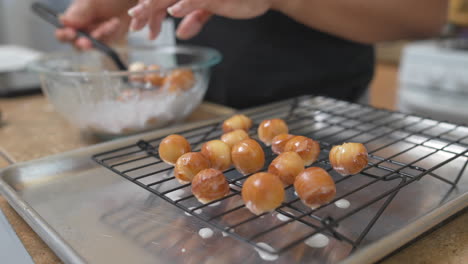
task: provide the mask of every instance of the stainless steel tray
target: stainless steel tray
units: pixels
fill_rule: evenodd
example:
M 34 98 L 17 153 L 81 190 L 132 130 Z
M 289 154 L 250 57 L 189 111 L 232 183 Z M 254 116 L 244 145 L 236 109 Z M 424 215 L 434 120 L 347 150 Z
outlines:
M 14 165 L 0 171 L 0 191 L 15 209 L 44 240 L 61 259 L 68 263 L 254 263 L 263 261 L 251 246 L 229 237 L 225 237 L 217 230 L 212 238 L 202 239 L 197 232 L 207 224 L 191 216 L 185 215 L 183 211 L 157 196 L 119 176 L 90 159 L 95 154 L 134 144 L 140 139 L 150 140 L 167 134 L 221 122 L 221 118 L 216 120 L 163 130 L 94 146 L 29 162 Z M 420 158 L 421 153 L 446 142 L 456 143 L 414 163 L 415 168 L 407 168 L 406 173 L 411 176 L 412 170 L 428 168 L 445 160 L 450 160 L 413 183 L 401 189 L 361 242 L 358 250 L 351 254 L 353 248 L 345 242 L 331 238 L 328 247 L 317 249 L 302 244 L 279 256 L 278 263 L 306 262 L 311 263 L 335 263 L 341 261 L 348 263 L 368 263 L 376 261 L 429 229 L 468 205 L 468 157 L 466 153 L 468 128 L 408 115 L 380 110 L 321 97 L 304 97 L 299 100 L 290 100 L 246 111 L 248 115 L 263 119 L 269 117 L 281 117 L 290 114 L 291 106 L 308 113 L 316 122 L 310 127 L 319 128 L 326 122 L 329 127 L 347 128 L 341 132 L 337 130 L 327 136 L 311 133 L 317 137 L 326 137 L 326 142 L 334 142 L 358 132 L 356 141 L 374 137 L 375 127 L 366 132 L 355 129 L 372 123 L 391 132 L 366 145 L 370 150 L 378 148 L 399 137 L 406 140 L 382 149 L 377 154 L 381 157 L 388 157 L 409 146 L 415 146 L 412 150 L 394 158 L 385 165 L 390 168 L 405 160 L 413 161 Z M 338 227 L 340 231 L 352 237 L 357 236 L 362 228 L 362 222 L 370 220 L 381 207 L 377 204 L 361 211 Z M 390 187 L 385 184 L 380 184 L 348 198 L 352 205 L 349 210 L 374 193 L 383 193 Z M 345 182 L 341 188 L 349 188 L 365 180 L 365 176 L 356 176 Z M 369 122 L 344 124 L 353 120 L 344 118 L 353 114 L 357 117 L 369 116 Z M 394 129 L 399 125 L 418 120 L 418 130 L 404 129 Z M 341 209 L 331 206 L 327 213 L 338 215 L 349 209 Z M 458 177 L 458 183 L 455 188 L 438 178 L 454 181 Z M 280 221 L 269 214 L 264 221 Z M 283 236 L 275 236 L 272 240 L 281 240 Z M 390 121 L 390 117 L 401 121 Z

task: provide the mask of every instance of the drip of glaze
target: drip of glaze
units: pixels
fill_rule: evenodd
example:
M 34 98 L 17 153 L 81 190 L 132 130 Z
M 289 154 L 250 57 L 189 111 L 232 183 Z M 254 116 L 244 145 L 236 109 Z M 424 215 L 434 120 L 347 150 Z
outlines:
M 181 197 L 185 192 L 185 191 L 181 189 L 177 189 L 179 190 L 176 190 L 172 192 L 166 194 L 166 196 L 170 199 L 174 201 L 180 199 Z
M 208 228 L 203 228 L 199 230 L 198 234 L 204 239 L 206 239 L 212 237 L 214 233 L 212 229 Z
M 278 255 L 269 253 L 265 251 L 258 248 L 255 248 L 261 259 L 265 260 L 266 261 L 273 261 L 277 259 L 278 259 Z M 263 242 L 260 242 L 256 244 L 261 248 L 273 251 L 274 249 L 269 245 Z
M 290 217 L 287 216 L 283 214 L 279 213 L 277 213 L 276 216 L 277 219 L 283 222 L 290 220 Z
M 219 201 L 217 202 L 216 202 L 207 206 L 211 207 L 214 207 L 219 205 L 222 203 Z
M 229 184 L 229 187 L 232 189 L 239 191 L 241 188 L 238 186 L 234 184 Z
M 225 237 L 229 235 L 228 233 L 223 231 L 222 233 L 223 237 Z M 232 229 L 228 230 L 233 233 L 235 232 L 235 229 L 230 228 Z
M 320 234 L 316 234 L 306 240 L 305 243 L 306 244 L 311 247 L 318 248 L 322 248 L 327 246 L 329 242 L 329 238 L 328 237 L 324 235 L 319 233 Z
M 339 199 L 341 200 L 337 200 L 335 203 L 335 205 L 339 208 L 345 209 L 350 207 L 350 202 L 348 200 L 344 199 Z
M 202 213 L 202 209 L 198 209 L 193 212 L 193 213 L 197 214 L 201 214 Z M 187 212 L 184 212 L 187 216 L 190 216 L 193 215 Z M 190 207 L 187 209 L 191 210 L 196 207 Z

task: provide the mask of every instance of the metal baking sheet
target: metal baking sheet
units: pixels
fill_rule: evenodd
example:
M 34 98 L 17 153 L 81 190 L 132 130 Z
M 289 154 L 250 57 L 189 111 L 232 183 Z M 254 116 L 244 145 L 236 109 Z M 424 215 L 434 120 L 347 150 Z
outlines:
M 255 263 L 263 261 L 251 246 L 229 237 L 216 230 L 212 238 L 202 239 L 197 232 L 206 226 L 200 221 L 156 196 L 95 163 L 91 158 L 94 154 L 133 144 L 140 139 L 150 139 L 167 134 L 221 121 L 221 119 L 163 130 L 81 149 L 74 151 L 37 160 L 13 165 L 0 172 L 0 191 L 15 209 L 63 261 L 70 263 Z M 362 247 L 353 253 L 350 246 L 333 238 L 325 248 L 311 248 L 302 244 L 281 255 L 274 263 L 371 263 L 390 253 L 468 205 L 468 171 L 463 169 L 468 157 L 463 155 L 439 169 L 437 173 L 452 178 L 462 173 L 456 189 L 433 177 L 425 177 L 401 190 L 362 242 Z M 355 218 L 340 226 L 340 231 L 351 236 L 361 228 L 360 222 L 373 216 L 379 207 L 377 205 L 357 214 Z M 277 104 L 248 110 L 247 115 L 261 112 L 267 109 L 284 107 L 294 102 L 288 100 Z M 381 184 L 368 191 L 373 192 L 383 192 L 389 187 Z M 365 199 L 365 192 L 350 198 L 351 204 L 360 199 Z M 356 176 L 353 181 L 347 181 L 350 186 L 366 180 Z M 313 98 L 309 104 L 319 103 L 327 98 Z M 280 221 L 271 215 L 264 221 Z M 337 208 L 337 214 L 342 210 Z

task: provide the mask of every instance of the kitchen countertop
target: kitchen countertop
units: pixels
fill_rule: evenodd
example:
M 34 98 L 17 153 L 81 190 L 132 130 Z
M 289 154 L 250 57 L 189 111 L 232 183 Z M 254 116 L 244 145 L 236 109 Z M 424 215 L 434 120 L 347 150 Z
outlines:
M 99 142 L 97 138 L 85 137 L 58 115 L 42 96 L 30 96 L 21 98 L 5 99 L 0 99 L 0 110 L 3 116 L 3 122 L 0 127 L 0 168 L 7 166 L 9 162 L 21 162 L 82 147 Z M 468 263 L 468 212 L 465 212 L 438 229 L 383 261 L 387 264 L 400 263 Z M 0 207 L 3 211 L 35 263 L 60 263 L 60 261 L 48 247 L 9 205 L 4 198 L 0 196 Z M 234 113 L 232 109 L 212 104 L 204 103 L 196 110 L 188 120 L 192 121 L 206 119 L 221 115 Z

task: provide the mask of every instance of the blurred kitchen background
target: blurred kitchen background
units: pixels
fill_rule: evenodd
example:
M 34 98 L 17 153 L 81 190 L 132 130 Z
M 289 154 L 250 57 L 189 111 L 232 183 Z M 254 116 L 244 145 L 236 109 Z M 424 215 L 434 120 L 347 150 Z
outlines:
M 377 58 L 377 63 L 375 76 L 369 92 L 369 103 L 377 107 L 415 113 L 437 119 L 446 120 L 458 123 L 468 123 L 468 0 L 451 0 L 449 9 L 448 20 L 444 29 L 436 39 L 415 42 L 403 41 L 378 44 L 376 48 Z M 36 75 L 26 73 L 22 67 L 25 62 L 43 52 L 55 51 L 70 48 L 57 42 L 54 37 L 54 29 L 49 25 L 30 13 L 30 0 L 0 0 L 0 96 L 9 96 L 40 87 Z M 161 43 L 169 44 L 174 42 L 172 35 L 173 25 L 171 21 L 166 21 L 163 36 L 156 40 Z M 64 10 L 71 0 L 42 0 L 41 2 L 54 6 L 58 10 Z M 141 32 L 130 36 L 130 42 L 145 41 L 146 32 Z

